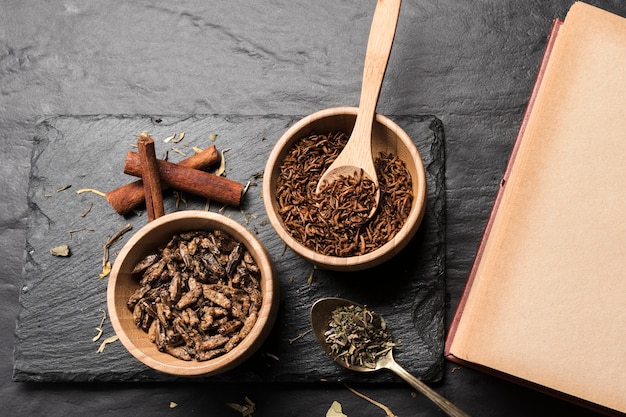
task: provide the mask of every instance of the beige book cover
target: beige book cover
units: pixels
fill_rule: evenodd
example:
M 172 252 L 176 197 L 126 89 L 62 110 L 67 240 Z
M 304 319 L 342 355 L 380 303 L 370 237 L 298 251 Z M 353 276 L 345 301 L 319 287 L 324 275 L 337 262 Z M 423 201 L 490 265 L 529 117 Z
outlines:
M 626 19 L 578 1 L 571 8 L 563 22 L 556 21 L 525 116 L 464 293 L 446 341 L 447 358 L 534 386 L 611 414 L 626 413 Z

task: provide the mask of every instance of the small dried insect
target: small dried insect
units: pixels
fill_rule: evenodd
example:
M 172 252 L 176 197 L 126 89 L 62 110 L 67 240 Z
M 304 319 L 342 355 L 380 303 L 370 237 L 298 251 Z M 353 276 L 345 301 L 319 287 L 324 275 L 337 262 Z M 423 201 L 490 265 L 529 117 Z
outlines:
M 148 333 L 148 338 L 161 351 L 183 360 L 205 361 L 227 353 L 238 345 L 250 332 L 256 321 L 262 302 L 260 287 L 261 272 L 253 257 L 244 245 L 223 232 L 217 230 L 187 232 L 176 235 L 159 251 L 148 255 L 137 263 L 133 270 L 140 285 L 128 299 L 127 305 L 137 326 Z

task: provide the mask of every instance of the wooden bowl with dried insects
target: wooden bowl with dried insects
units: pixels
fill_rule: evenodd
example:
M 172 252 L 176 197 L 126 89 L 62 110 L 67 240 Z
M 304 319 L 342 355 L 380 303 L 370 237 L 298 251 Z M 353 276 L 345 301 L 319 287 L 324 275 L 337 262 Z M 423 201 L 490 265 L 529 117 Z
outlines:
M 114 263 L 108 283 L 107 302 L 112 325 L 121 342 L 132 355 L 147 366 L 168 374 L 187 377 L 216 375 L 227 371 L 243 363 L 261 346 L 271 330 L 277 314 L 279 299 L 279 287 L 272 260 L 264 247 L 252 233 L 235 221 L 219 214 L 202 211 L 189 210 L 168 214 L 149 223 L 138 231 L 122 248 Z
M 372 189 L 360 173 L 356 172 L 321 188 L 320 192 L 316 189 L 319 179 L 345 146 L 355 122 L 358 109 L 354 107 L 336 107 L 319 111 L 302 119 L 289 128 L 276 143 L 265 166 L 263 181 L 263 200 L 269 220 L 277 233 L 292 250 L 321 269 L 355 271 L 374 267 L 390 259 L 405 247 L 418 230 L 424 215 L 426 199 L 426 178 L 422 159 L 414 143 L 404 130 L 387 117 L 377 114 L 373 125 L 372 140 L 372 151 L 379 183 L 379 202 L 375 214 L 371 216 Z

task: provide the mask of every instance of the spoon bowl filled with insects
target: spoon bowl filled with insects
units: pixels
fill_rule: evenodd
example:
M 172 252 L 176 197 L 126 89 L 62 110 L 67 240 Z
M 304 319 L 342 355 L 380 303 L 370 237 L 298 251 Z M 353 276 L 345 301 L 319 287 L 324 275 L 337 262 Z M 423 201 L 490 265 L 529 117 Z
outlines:
M 204 211 L 188 210 L 165 215 L 149 223 L 132 236 L 117 256 L 110 275 L 107 292 L 107 304 L 112 325 L 122 344 L 137 360 L 158 371 L 173 375 L 187 377 L 216 375 L 227 371 L 246 361 L 263 343 L 271 330 L 278 311 L 279 287 L 272 260 L 264 247 L 253 233 L 235 221 L 219 214 Z

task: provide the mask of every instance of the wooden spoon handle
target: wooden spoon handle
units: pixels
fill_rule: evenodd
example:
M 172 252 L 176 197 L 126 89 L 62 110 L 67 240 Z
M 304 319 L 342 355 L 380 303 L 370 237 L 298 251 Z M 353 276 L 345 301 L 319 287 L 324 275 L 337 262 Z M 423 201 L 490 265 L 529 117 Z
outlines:
M 396 362 L 395 361 L 391 361 L 384 366 L 395 373 L 417 390 L 429 399 L 448 415 L 452 417 L 470 417 L 468 414 L 461 410 L 445 398 L 432 389 L 422 381 L 412 375 Z
M 361 93 L 357 123 L 361 120 L 363 125 L 372 122 L 378 101 L 394 38 L 402 0 L 378 0 L 374 13 L 366 50 Z M 369 130 L 371 126 L 364 126 L 364 129 Z M 362 128 L 355 126 L 354 130 Z
M 331 183 L 343 175 L 352 175 L 360 169 L 375 183 L 377 190 L 375 196 L 376 203 L 372 210 L 371 215 L 376 211 L 380 196 L 377 177 L 372 154 L 372 131 L 376 108 L 394 37 L 400 10 L 401 0 L 378 0 L 374 14 L 368 40 L 364 66 L 360 104 L 354 126 L 346 146 L 320 179 L 317 186 L 317 193 L 325 183 Z

